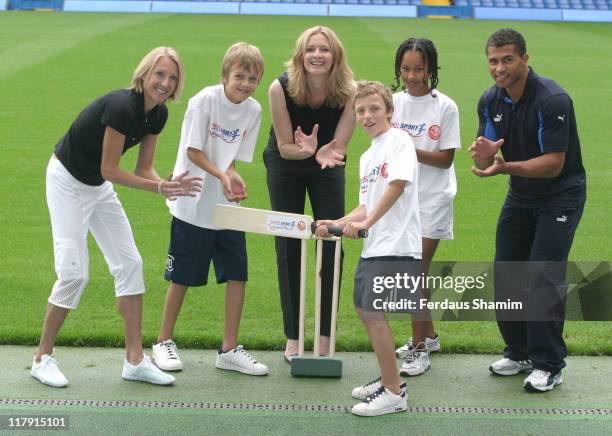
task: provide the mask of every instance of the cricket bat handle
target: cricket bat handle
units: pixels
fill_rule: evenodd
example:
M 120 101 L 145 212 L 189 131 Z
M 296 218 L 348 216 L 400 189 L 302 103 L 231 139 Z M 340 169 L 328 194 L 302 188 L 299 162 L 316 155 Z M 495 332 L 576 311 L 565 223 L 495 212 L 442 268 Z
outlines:
M 328 232 L 332 235 L 335 236 L 340 237 L 343 235 L 343 231 L 342 227 L 339 226 L 327 225 Z M 367 238 L 369 233 L 367 229 L 361 229 L 363 230 L 359 230 L 358 235 L 359 238 Z M 315 232 L 317 227 L 315 222 L 312 222 L 311 226 L 311 230 L 314 235 Z

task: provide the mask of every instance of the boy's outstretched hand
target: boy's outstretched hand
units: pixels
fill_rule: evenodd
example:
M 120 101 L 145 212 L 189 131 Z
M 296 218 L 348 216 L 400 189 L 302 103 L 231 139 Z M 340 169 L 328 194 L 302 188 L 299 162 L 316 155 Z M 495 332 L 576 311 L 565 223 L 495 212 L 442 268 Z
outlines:
M 223 192 L 227 200 L 233 202 L 240 202 L 248 197 L 246 190 L 246 185 L 244 181 L 237 171 L 232 169 L 227 172 L 221 180 L 223 188 Z

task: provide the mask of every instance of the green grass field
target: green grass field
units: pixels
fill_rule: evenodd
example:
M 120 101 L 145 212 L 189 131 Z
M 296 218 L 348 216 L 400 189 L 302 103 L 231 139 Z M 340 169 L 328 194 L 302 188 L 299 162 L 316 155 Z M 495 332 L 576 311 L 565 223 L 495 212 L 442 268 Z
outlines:
M 466 150 L 477 132 L 476 103 L 483 90 L 491 84 L 482 48 L 488 35 L 500 26 L 513 26 L 525 35 L 534 70 L 559 82 L 574 98 L 588 182 L 588 203 L 571 252 L 572 260 L 591 261 L 612 260 L 609 186 L 612 174 L 607 167 L 612 158 L 612 150 L 606 143 L 605 127 L 609 122 L 609 70 L 612 53 L 612 27 L 605 24 L 384 19 L 136 14 L 94 14 L 15 12 L 0 12 L 0 96 L 0 145 L 2 248 L 0 258 L 4 306 L 0 324 L 0 343 L 36 344 L 54 275 L 50 225 L 45 201 L 44 180 L 46 164 L 55 144 L 81 109 L 93 99 L 113 89 L 126 86 L 137 63 L 152 46 L 173 45 L 183 56 L 187 75 L 184 96 L 179 104 L 170 104 L 170 117 L 159 144 L 156 163 L 159 174 L 167 174 L 173 169 L 183 114 L 189 97 L 203 87 L 219 81 L 221 56 L 229 45 L 241 39 L 259 46 L 266 60 L 266 73 L 255 95 L 265 109 L 253 164 L 239 166 L 251 194 L 244 206 L 270 208 L 261 156 L 270 126 L 266 90 L 291 55 L 295 39 L 306 28 L 319 23 L 333 27 L 343 41 L 356 78 L 392 82 L 394 51 L 399 42 L 410 36 L 425 36 L 437 43 L 440 59 L 440 89 L 453 98 L 460 108 L 463 150 L 456 155 L 459 191 L 455 203 L 455 241 L 441 244 L 436 259 L 471 261 L 492 260 L 496 218 L 506 191 L 506 178 L 479 180 L 469 172 L 470 160 Z M 167 250 L 170 217 L 161 198 L 148 193 L 117 187 L 145 262 L 146 293 L 143 331 L 147 344 L 157 335 L 167 283 L 162 278 Z M 284 346 L 272 237 L 249 235 L 250 277 L 240 339 L 247 347 L 272 349 Z M 70 316 L 57 342 L 76 345 L 121 345 L 122 324 L 114 306 L 113 282 L 98 248 L 91 243 L 90 282 L 79 309 Z M 221 335 L 223 288 L 212 285 L 189 291 L 174 337 L 182 347 L 217 347 Z M 493 322 L 445 322 L 437 326 L 447 352 L 500 352 L 502 344 Z M 368 350 L 367 338 L 352 310 L 352 277 L 361 247 L 359 242 L 347 241 L 337 346 L 344 350 Z M 566 330 L 570 354 L 612 354 L 612 332 L 605 322 L 568 322 Z M 358 158 L 369 142 L 357 131 L 349 147 L 347 170 L 347 209 L 356 205 Z M 409 333 L 406 323 L 394 322 L 398 343 Z M 130 151 L 123 160 L 124 168 L 132 168 L 136 153 Z

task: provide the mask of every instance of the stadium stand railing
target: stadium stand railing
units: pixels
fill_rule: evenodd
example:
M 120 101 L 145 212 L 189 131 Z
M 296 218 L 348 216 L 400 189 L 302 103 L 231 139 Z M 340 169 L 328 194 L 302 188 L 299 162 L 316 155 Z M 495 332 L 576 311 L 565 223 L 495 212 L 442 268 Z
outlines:
M 241 14 L 339 16 L 413 17 L 444 16 L 457 18 L 535 20 L 558 21 L 581 21 L 612 22 L 612 0 L 423 0 L 344 0 L 0 0 L 0 9 L 49 9 L 69 11 L 104 12 L 151 12 L 174 13 Z

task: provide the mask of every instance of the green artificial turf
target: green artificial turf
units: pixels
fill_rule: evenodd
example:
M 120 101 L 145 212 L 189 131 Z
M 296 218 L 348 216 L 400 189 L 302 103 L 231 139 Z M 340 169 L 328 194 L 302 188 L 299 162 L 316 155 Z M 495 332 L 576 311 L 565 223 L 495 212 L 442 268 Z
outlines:
M 169 174 L 174 166 L 182 118 L 189 97 L 205 86 L 219 82 L 221 57 L 229 45 L 241 39 L 259 46 L 267 63 L 264 77 L 254 96 L 264 107 L 262 123 L 253 163 L 237 165 L 247 183 L 250 198 L 242 204 L 249 207 L 270 208 L 261 154 L 267 142 L 270 120 L 266 97 L 268 85 L 283 71 L 283 63 L 290 58 L 296 37 L 307 27 L 321 23 L 332 27 L 343 40 L 355 77 L 392 83 L 394 54 L 397 44 L 409 36 L 426 36 L 437 44 L 441 69 L 439 89 L 456 100 L 460 110 L 463 149 L 455 156 L 459 190 L 455 203 L 455 241 L 441 243 L 435 259 L 484 262 L 492 259 L 496 218 L 506 191 L 505 177 L 481 180 L 471 174 L 467 148 L 477 132 L 476 103 L 483 90 L 491 85 L 482 46 L 490 33 L 501 26 L 513 26 L 525 35 L 534 70 L 559 82 L 572 96 L 576 109 L 584 163 L 588 176 L 588 201 L 570 256 L 575 261 L 611 261 L 610 233 L 610 198 L 612 149 L 606 142 L 612 92 L 609 87 L 609 60 L 612 56 L 612 27 L 605 24 L 395 19 L 194 15 L 45 13 L 8 11 L 0 13 L 0 172 L 2 239 L 0 262 L 3 309 L 0 319 L 0 343 L 37 343 L 47 298 L 55 278 L 50 226 L 44 192 L 45 168 L 53 147 L 81 109 L 93 99 L 111 90 L 126 86 L 137 63 L 146 52 L 158 45 L 174 46 L 183 57 L 187 76 L 183 99 L 177 104 L 170 104 L 170 117 L 157 149 L 156 166 L 159 174 Z M 169 236 L 170 217 L 160 196 L 117 186 L 145 263 L 144 340 L 149 343 L 157 335 L 167 283 L 162 279 Z M 241 342 L 251 348 L 279 348 L 285 345 L 277 286 L 273 238 L 249 234 L 248 241 L 250 277 L 241 330 Z M 99 250 L 92 241 L 90 252 L 90 282 L 78 310 L 71 314 L 57 341 L 62 344 L 115 346 L 122 344 L 122 324 L 115 308 L 113 282 Z M 221 338 L 223 287 L 211 285 L 189 291 L 174 336 L 182 347 L 215 347 Z M 368 350 L 367 338 L 352 309 L 352 277 L 361 247 L 360 242 L 346 241 L 344 276 L 338 326 L 338 348 L 344 350 Z M 503 346 L 493 322 L 443 322 L 437 326 L 448 352 L 499 352 Z M 566 335 L 570 354 L 612 354 L 612 332 L 606 322 L 567 322 Z M 347 170 L 347 210 L 356 205 L 358 158 L 368 145 L 365 135 L 357 130 L 349 146 Z M 409 335 L 408 322 L 392 322 L 399 342 Z M 136 153 L 132 150 L 122 160 L 124 168 L 133 168 Z M 310 279 L 314 275 L 310 249 Z

